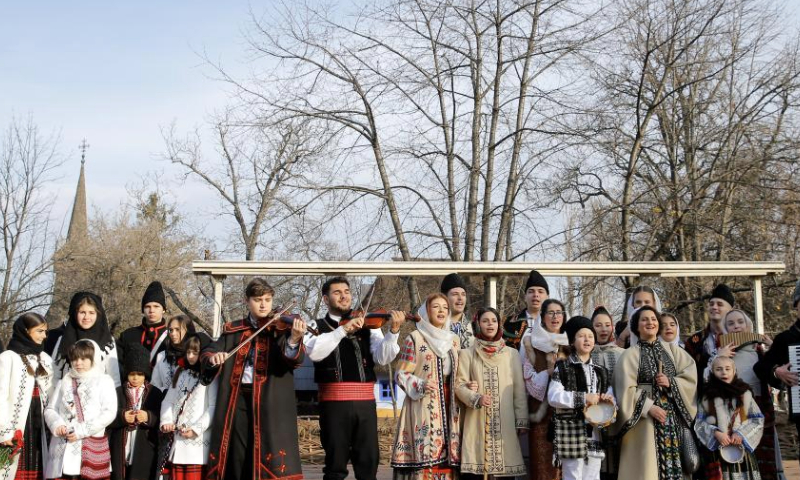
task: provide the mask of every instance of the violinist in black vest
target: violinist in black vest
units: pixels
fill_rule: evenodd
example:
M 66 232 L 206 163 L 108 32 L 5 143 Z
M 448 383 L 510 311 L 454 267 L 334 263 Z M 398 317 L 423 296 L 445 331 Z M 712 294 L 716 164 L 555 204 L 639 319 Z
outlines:
M 325 451 L 324 480 L 342 480 L 348 476 L 347 462 L 352 462 L 356 480 L 375 480 L 379 461 L 376 403 L 374 393 L 376 378 L 374 369 L 375 363 L 386 365 L 394 359 L 400 350 L 398 340 L 400 327 L 406 317 L 404 312 L 389 311 L 391 317 L 390 328 L 385 334 L 378 328 L 372 329 L 364 328 L 364 316 L 356 317 L 340 327 L 340 321 L 351 314 L 352 298 L 349 281 L 343 277 L 334 277 L 324 283 L 322 289 L 323 301 L 328 309 L 327 316 L 316 321 L 319 336 L 307 338 L 305 346 L 307 354 L 314 362 L 314 377 L 319 389 L 321 443 Z

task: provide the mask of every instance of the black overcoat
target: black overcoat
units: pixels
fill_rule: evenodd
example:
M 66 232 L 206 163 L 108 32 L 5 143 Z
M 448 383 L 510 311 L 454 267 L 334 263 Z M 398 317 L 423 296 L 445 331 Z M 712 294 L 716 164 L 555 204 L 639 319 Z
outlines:
M 293 480 L 302 479 L 297 430 L 297 415 L 293 371 L 303 362 L 305 349 L 302 343 L 292 358 L 285 354 L 290 331 L 265 331 L 221 366 L 211 367 L 208 360 L 215 352 L 228 352 L 255 332 L 255 328 L 246 319 L 226 324 L 219 339 L 204 349 L 201 360 L 203 383 L 208 384 L 219 374 L 218 395 L 213 419 L 210 451 L 205 480 L 218 480 L 224 478 L 231 431 L 238 395 L 243 394 L 240 389 L 245 360 L 251 346 L 256 349 L 252 390 L 254 410 L 252 427 L 258 439 L 253 446 L 254 470 L 252 480 L 282 479 Z

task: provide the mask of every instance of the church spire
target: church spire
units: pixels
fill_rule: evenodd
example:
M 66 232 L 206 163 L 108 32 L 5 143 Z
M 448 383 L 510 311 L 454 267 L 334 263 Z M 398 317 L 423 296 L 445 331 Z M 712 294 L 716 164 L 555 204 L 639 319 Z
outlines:
M 88 220 L 84 169 L 86 152 L 89 147 L 89 145 L 84 138 L 79 148 L 82 151 L 80 173 L 67 236 L 67 242 L 83 239 L 88 235 Z

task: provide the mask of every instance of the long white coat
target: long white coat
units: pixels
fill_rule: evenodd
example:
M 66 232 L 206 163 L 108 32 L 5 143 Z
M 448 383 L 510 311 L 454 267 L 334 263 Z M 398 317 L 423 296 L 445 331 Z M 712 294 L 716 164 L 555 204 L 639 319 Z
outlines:
M 95 349 L 95 359 L 91 372 L 83 378 L 78 378 L 77 394 L 84 414 L 84 422 L 78 422 L 77 405 L 74 396 L 72 372 L 68 372 L 55 388 L 53 395 L 44 413 L 45 421 L 51 432 L 55 432 L 57 428 L 63 425 L 73 429 L 79 440 L 70 443 L 64 438 L 53 435 L 51 439 L 48 458 L 45 468 L 45 478 L 57 478 L 67 475 L 80 475 L 82 439 L 88 437 L 103 437 L 107 426 L 113 422 L 117 414 L 117 398 L 114 380 L 104 372 L 105 366 L 100 360 L 99 347 L 93 342 Z
M 173 464 L 190 465 L 206 465 L 209 453 L 211 433 L 210 425 L 215 407 L 218 387 L 218 380 L 214 380 L 209 386 L 202 385 L 196 375 L 187 371 L 182 371 L 175 387 L 170 384 L 161 408 L 160 425 L 175 424 L 177 429 L 186 425 L 198 435 L 190 439 L 175 433 L 173 445 L 168 457 Z M 182 406 L 183 410 L 178 416 Z
M 24 431 L 29 411 L 34 386 L 34 382 L 38 384 L 42 406 L 46 405 L 51 392 L 53 375 L 52 360 L 46 353 L 42 353 L 40 357 L 43 365 L 48 375 L 35 378 L 28 373 L 27 369 L 20 356 L 12 351 L 5 351 L 0 356 L 0 442 L 11 440 L 16 430 Z M 18 455 L 7 468 L 0 469 L 0 479 L 6 480 L 15 478 L 19 457 Z M 35 371 L 39 364 L 36 355 L 26 355 L 30 367 Z M 43 439 L 43 460 L 47 459 L 47 449 Z

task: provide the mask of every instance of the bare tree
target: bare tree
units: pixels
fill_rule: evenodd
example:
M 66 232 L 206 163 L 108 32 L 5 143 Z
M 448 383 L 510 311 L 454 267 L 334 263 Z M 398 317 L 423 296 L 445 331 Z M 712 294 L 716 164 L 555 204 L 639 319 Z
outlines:
M 19 313 L 45 306 L 52 289 L 49 280 L 52 254 L 55 248 L 54 233 L 49 221 L 53 197 L 47 194 L 47 186 L 53 179 L 54 171 L 63 163 L 58 151 L 58 138 L 55 134 L 43 135 L 31 117 L 24 119 L 14 118 L 3 133 L 0 154 L 0 220 L 2 228 L 3 253 L 0 257 L 0 267 L 2 283 L 0 287 L 0 320 L 4 327 Z
M 330 135 L 301 121 L 288 121 L 266 125 L 257 123 L 252 119 L 238 120 L 230 110 L 213 124 L 218 159 L 208 159 L 204 154 L 201 131 L 181 137 L 173 127 L 163 132 L 167 150 L 166 159 L 183 169 L 185 177 L 196 179 L 213 191 L 220 200 L 222 207 L 220 214 L 233 217 L 237 230 L 234 240 L 247 261 L 255 259 L 264 232 L 296 212 L 299 207 L 294 202 L 297 190 L 291 187 L 304 173 L 306 167 L 319 152 L 319 145 Z
M 601 12 L 589 4 L 560 1 L 523 1 L 483 2 L 398 0 L 376 5 L 364 3 L 351 15 L 312 5 L 283 4 L 262 17 L 255 17 L 249 41 L 256 55 L 273 65 L 268 74 L 251 79 L 235 79 L 219 67 L 221 77 L 234 85 L 242 101 L 262 108 L 261 118 L 310 122 L 336 132 L 328 147 L 326 160 L 333 165 L 329 180 L 312 186 L 330 192 L 348 192 L 341 205 L 358 205 L 358 217 L 352 220 L 363 243 L 353 247 L 354 255 L 371 258 L 387 255 L 402 260 L 445 257 L 454 260 L 511 260 L 539 252 L 560 241 L 560 224 L 539 222 L 553 202 L 538 193 L 548 174 L 548 162 L 572 134 L 560 116 L 570 114 L 573 78 L 569 67 L 593 41 L 605 34 L 604 23 L 590 21 Z M 409 298 L 419 298 L 414 281 L 409 281 Z
M 770 224 L 768 217 L 780 207 L 773 202 L 776 194 L 796 187 L 781 177 L 783 162 L 780 152 L 785 151 L 798 92 L 797 41 L 782 39 L 777 13 L 752 0 L 697 0 L 678 3 L 656 0 L 630 0 L 619 2 L 617 14 L 623 20 L 615 34 L 608 38 L 617 48 L 593 60 L 594 78 L 603 93 L 591 107 L 597 128 L 590 141 L 590 162 L 574 162 L 565 200 L 582 202 L 595 197 L 593 214 L 588 216 L 583 228 L 584 254 L 596 255 L 599 249 L 608 260 L 753 260 L 755 252 L 762 252 L 762 259 L 774 258 L 768 248 L 754 248 L 754 241 L 764 237 L 764 226 Z M 673 299 L 700 299 L 713 280 L 682 280 L 663 283 Z M 686 326 L 694 329 L 694 308 L 690 308 Z M 622 288 L 632 287 L 633 279 L 622 279 Z M 695 302 L 674 302 L 691 307 Z

